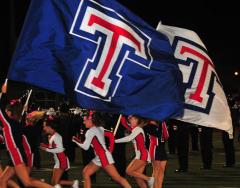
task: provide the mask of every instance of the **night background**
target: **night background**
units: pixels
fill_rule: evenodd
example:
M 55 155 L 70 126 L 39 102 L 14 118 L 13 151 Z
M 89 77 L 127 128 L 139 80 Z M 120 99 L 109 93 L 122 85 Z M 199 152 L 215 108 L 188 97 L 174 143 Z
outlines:
M 146 1 L 138 0 L 118 0 L 120 2 L 155 28 L 160 20 L 161 20 L 163 24 L 185 28 L 195 31 L 200 37 L 207 48 L 210 56 L 216 66 L 217 72 L 224 87 L 224 89 L 227 93 L 239 91 L 240 85 L 240 75 L 235 75 L 234 72 L 240 72 L 240 68 L 239 57 L 240 49 L 239 45 L 240 39 L 239 35 L 240 31 L 239 21 L 240 15 L 238 8 L 237 1 L 202 1 L 174 1 L 170 0 L 166 1 L 150 0 Z M 16 43 L 30 0 L 9 0 L 5 1 L 1 1 L 1 26 L 0 61 L 0 74 L 1 82 L 5 79 L 11 59 Z

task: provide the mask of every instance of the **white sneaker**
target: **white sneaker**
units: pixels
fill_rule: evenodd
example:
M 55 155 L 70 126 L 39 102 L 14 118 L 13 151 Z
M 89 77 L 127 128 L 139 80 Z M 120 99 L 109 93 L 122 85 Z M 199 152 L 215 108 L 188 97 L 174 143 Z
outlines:
M 79 188 L 79 180 L 74 180 L 72 187 L 75 188 Z
M 62 188 L 60 184 L 56 184 L 55 186 L 54 184 L 54 188 Z
M 147 183 L 149 187 L 149 188 L 153 188 L 154 182 L 154 177 L 150 177 L 150 178 L 147 182 Z

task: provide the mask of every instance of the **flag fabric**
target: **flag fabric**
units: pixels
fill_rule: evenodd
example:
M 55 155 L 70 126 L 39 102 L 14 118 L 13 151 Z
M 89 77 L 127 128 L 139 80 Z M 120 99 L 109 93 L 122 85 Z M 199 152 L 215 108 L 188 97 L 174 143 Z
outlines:
M 27 83 L 59 93 L 65 94 L 83 108 L 99 110 L 127 115 L 132 114 L 136 114 L 142 116 L 161 120 L 182 115 L 183 109 L 182 76 L 177 66 L 170 43 L 167 37 L 157 31 L 131 12 L 121 5 L 115 0 L 73 0 L 69 1 L 57 0 L 32 0 L 17 46 L 8 75 L 9 79 Z
M 205 46 L 197 34 L 193 31 L 181 28 L 164 25 L 160 23 L 159 24 L 156 30 L 164 34 L 168 37 L 173 49 L 175 58 L 177 59 L 178 65 L 183 75 L 183 80 L 185 95 L 184 93 L 185 98 L 184 113 L 182 117 L 178 118 L 180 120 L 198 125 L 216 128 L 227 131 L 231 136 L 233 131 L 232 127 L 232 123 L 230 111 L 222 86 L 217 74 L 213 63 L 211 59 L 208 54 L 207 50 Z

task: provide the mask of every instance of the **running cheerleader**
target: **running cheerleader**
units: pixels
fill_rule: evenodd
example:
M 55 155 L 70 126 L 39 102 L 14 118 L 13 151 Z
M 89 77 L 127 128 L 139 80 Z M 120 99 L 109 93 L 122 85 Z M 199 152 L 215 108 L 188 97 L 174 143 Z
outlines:
M 61 180 L 61 178 L 64 172 L 70 168 L 69 161 L 67 157 L 64 152 L 65 149 L 63 147 L 62 137 L 56 130 L 58 125 L 58 121 L 52 117 L 51 118 L 47 118 L 43 123 L 43 131 L 47 134 L 49 135 L 49 145 L 41 143 L 40 148 L 40 149 L 44 150 L 44 151 L 52 153 L 54 155 L 54 159 L 55 163 L 52 174 L 51 183 L 56 186 L 53 187 L 57 188 L 61 188 L 61 185 L 66 186 L 71 186 L 74 188 L 78 188 L 79 186 L 79 181 L 77 180 L 72 181 L 68 180 Z
M 23 130 L 22 126 L 19 122 L 21 118 L 21 114 L 23 107 L 18 100 L 12 100 L 9 105 L 8 103 L 4 109 L 4 104 L 0 104 L 0 119 L 3 129 L 3 133 L 5 140 L 6 147 L 8 151 L 11 160 L 8 166 L 5 168 L 0 177 L 0 188 L 7 188 L 7 181 L 11 178 L 15 173 L 21 181 L 25 187 L 47 188 L 51 188 L 53 187 L 39 180 L 32 179 L 29 175 L 26 165 L 26 158 L 22 143 L 23 135 Z M 3 92 L 2 98 L 4 97 L 4 93 L 6 93 L 7 89 L 5 85 L 2 88 L 2 94 Z M 1 98 L 0 102 L 4 101 Z
M 32 120 L 35 119 L 35 121 L 39 120 L 43 118 L 45 113 L 44 111 L 35 111 L 26 115 L 24 124 L 23 129 L 24 133 L 23 138 L 23 146 L 24 148 L 27 161 L 27 165 L 29 172 L 30 173 L 34 165 L 34 161 L 35 153 L 39 150 L 39 146 L 36 138 L 38 138 L 39 132 L 36 128 L 36 122 L 32 121 L 30 121 L 30 117 Z
M 148 151 L 145 146 L 145 137 L 144 132 L 142 128 L 146 122 L 146 120 L 145 119 L 138 116 L 133 115 L 128 117 L 132 130 L 131 134 L 123 138 L 122 138 L 115 140 L 115 143 L 121 143 L 133 141 L 135 150 L 135 157 L 128 166 L 126 170 L 126 172 L 129 176 L 133 176 L 136 180 L 136 181 L 140 188 L 147 188 L 147 186 L 146 182 L 147 182 L 149 187 L 153 186 L 154 179 L 153 177 L 149 177 L 144 174 L 143 173 L 148 161 L 150 161 Z
M 9 181 L 8 179 L 7 185 L 12 188 L 20 188 L 20 186 L 16 184 L 16 182 L 10 179 Z M 4 144 L 4 138 L 2 134 L 0 132 L 0 144 Z M 2 173 L 3 172 L 1 164 L 1 160 L 0 163 L 0 177 Z M 1 132 L 2 130 L 1 129 L 3 128 L 0 127 Z
M 164 180 L 164 174 L 167 162 L 167 156 L 165 148 L 165 142 L 168 138 L 168 133 L 167 128 L 165 122 L 160 123 L 156 121 L 152 120 L 150 120 L 148 124 L 144 126 L 144 130 L 147 136 L 148 145 L 150 157 L 152 163 L 153 169 L 153 175 L 154 179 L 155 179 L 153 188 L 162 188 L 163 178 Z
M 125 188 L 131 188 L 130 184 L 128 183 L 126 179 L 120 176 L 116 169 L 114 165 L 114 161 L 112 155 L 108 149 L 106 147 L 105 140 L 104 136 L 110 136 L 109 131 L 107 135 L 103 127 L 104 123 L 102 115 L 99 113 L 90 111 L 90 112 L 89 116 L 85 116 L 84 118 L 84 122 L 85 126 L 89 129 L 86 133 L 85 137 L 85 141 L 83 142 L 76 137 L 73 137 L 73 142 L 74 142 L 80 147 L 85 150 L 88 150 L 90 146 L 92 146 L 94 150 L 95 154 L 95 158 L 87 165 L 84 167 L 83 172 L 84 184 L 84 188 L 90 188 L 91 186 L 91 180 L 90 176 L 100 169 L 101 167 L 110 175 L 112 179 L 121 185 Z M 113 143 L 112 139 L 110 139 L 110 143 Z M 113 149 L 111 146 L 111 150 Z M 112 144 L 109 145 L 112 146 Z

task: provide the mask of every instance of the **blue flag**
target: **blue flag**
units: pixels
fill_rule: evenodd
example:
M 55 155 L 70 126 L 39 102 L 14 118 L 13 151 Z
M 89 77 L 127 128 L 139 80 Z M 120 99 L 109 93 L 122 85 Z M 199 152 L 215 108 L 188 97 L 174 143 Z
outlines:
M 32 0 L 15 53 L 9 72 L 8 77 L 10 79 L 27 83 L 59 93 L 65 94 L 83 108 L 99 110 L 116 113 L 128 114 L 135 114 L 155 119 L 162 120 L 181 115 L 183 108 L 182 77 L 174 57 L 171 46 L 166 36 L 158 32 L 138 17 L 114 0 L 73 0 L 69 1 L 57 0 Z

